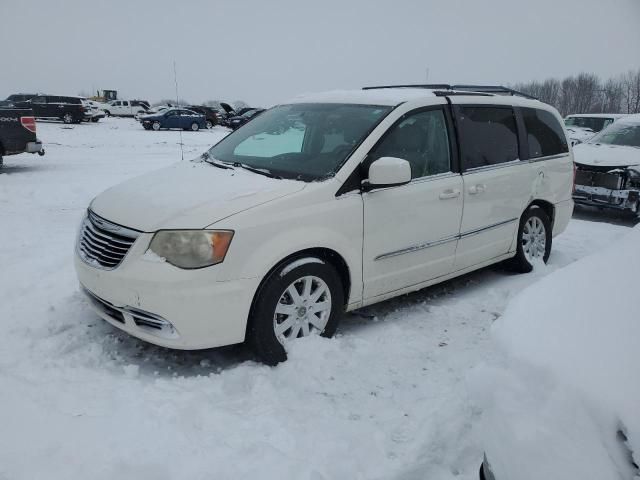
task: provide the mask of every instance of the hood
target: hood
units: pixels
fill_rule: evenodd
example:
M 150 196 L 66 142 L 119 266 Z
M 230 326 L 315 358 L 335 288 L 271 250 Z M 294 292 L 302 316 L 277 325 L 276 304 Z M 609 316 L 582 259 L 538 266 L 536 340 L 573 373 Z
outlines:
M 110 188 L 97 196 L 89 206 L 97 215 L 120 225 L 147 232 L 152 232 L 161 229 L 192 229 L 203 228 L 213 223 L 237 213 L 270 201 L 302 190 L 306 184 L 298 181 L 274 179 L 241 169 L 221 169 L 202 161 L 184 161 L 163 169 L 137 177 Z
M 228 103 L 220 102 L 220 106 L 224 109 L 227 114 L 234 112 L 234 110 Z
M 640 165 L 640 149 L 634 147 L 591 143 L 578 144 L 573 148 L 574 158 L 576 163 L 596 167 L 609 167 L 613 168 L 620 167 L 625 167 L 635 165 Z

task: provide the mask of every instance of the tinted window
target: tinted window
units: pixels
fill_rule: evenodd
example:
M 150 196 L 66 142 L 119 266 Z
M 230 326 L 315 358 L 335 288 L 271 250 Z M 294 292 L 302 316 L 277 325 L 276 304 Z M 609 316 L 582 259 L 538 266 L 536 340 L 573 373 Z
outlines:
M 466 169 L 475 168 L 518 160 L 518 140 L 516 122 L 512 107 L 475 107 L 459 107 L 459 123 L 461 139 L 461 151 L 464 165 Z
M 37 104 L 45 104 L 46 102 L 46 97 L 36 97 L 32 99 L 32 103 Z
M 394 157 L 406 160 L 411 164 L 412 179 L 451 171 L 449 141 L 444 113 L 441 109 L 436 109 L 413 114 L 404 119 L 400 123 L 396 124 L 376 147 L 370 156 L 370 161 L 383 157 Z
M 530 108 L 523 108 L 522 113 L 527 135 L 528 149 L 529 158 L 538 158 L 568 152 L 568 146 L 564 132 L 558 121 L 554 115 L 548 111 Z

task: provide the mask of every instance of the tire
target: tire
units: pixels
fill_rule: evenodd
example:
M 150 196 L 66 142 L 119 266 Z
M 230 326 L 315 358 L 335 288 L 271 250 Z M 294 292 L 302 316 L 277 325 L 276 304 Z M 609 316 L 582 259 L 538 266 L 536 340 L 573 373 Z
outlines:
M 299 257 L 287 261 L 274 269 L 265 280 L 258 291 L 251 312 L 247 332 L 247 341 L 261 361 L 268 365 L 275 365 L 288 359 L 284 345 L 302 336 L 315 332 L 327 337 L 333 336 L 344 311 L 344 296 L 342 282 L 338 273 L 332 265 L 317 257 Z M 297 298 L 291 294 L 294 290 L 298 293 Z
M 200 128 L 198 123 L 197 122 L 193 122 L 190 127 L 191 131 L 198 131 L 199 129 Z
M 152 125 L 152 129 L 155 131 L 159 131 L 161 127 L 161 126 L 160 122 L 156 121 L 154 121 Z
M 70 113 L 65 113 L 62 118 L 63 123 L 68 124 L 74 123 L 74 118 L 72 114 Z
M 99 121 L 99 118 L 91 118 L 91 122 L 96 123 Z
M 206 128 L 209 129 L 213 128 L 214 125 L 212 121 L 211 120 L 207 120 L 206 123 Z
M 103 111 L 105 112 L 105 116 L 108 117 L 112 116 L 111 115 L 110 111 L 108 110 Z
M 517 237 L 517 243 L 516 254 L 507 264 L 512 270 L 522 273 L 527 273 L 533 271 L 534 263 L 536 258 L 541 259 L 546 264 L 551 253 L 552 241 L 552 225 L 549 217 L 543 209 L 537 206 L 532 206 L 525 211 L 520 220 Z

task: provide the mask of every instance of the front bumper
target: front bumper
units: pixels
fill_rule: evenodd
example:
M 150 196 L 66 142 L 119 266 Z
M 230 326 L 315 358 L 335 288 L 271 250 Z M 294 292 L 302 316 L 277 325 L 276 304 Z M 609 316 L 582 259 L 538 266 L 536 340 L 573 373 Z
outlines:
M 629 211 L 634 213 L 638 213 L 638 206 L 640 198 L 640 191 L 632 189 L 628 190 L 619 190 L 600 187 L 581 185 L 576 185 L 573 197 L 575 203 L 583 205 L 601 207 L 624 211 Z
M 42 143 L 39 139 L 35 141 L 29 142 L 26 145 L 26 152 L 31 153 L 37 153 L 44 152 Z
M 192 350 L 216 347 L 244 342 L 247 321 L 252 300 L 259 283 L 258 278 L 223 281 L 216 280 L 216 266 L 195 270 L 182 270 L 160 261 L 141 258 L 148 245 L 151 235 L 143 234 L 134 244 L 122 263 L 114 270 L 104 270 L 87 264 L 75 253 L 75 267 L 81 287 L 97 314 L 116 327 L 147 342 L 174 349 Z

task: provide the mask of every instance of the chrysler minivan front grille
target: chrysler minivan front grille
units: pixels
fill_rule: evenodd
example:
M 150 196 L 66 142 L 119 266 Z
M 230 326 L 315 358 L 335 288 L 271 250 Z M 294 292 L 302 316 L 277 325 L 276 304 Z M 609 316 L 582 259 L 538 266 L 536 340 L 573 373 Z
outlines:
M 77 245 L 78 253 L 85 263 L 102 269 L 114 269 L 119 265 L 140 233 L 140 232 L 120 226 L 100 217 L 89 211 L 81 226 Z

